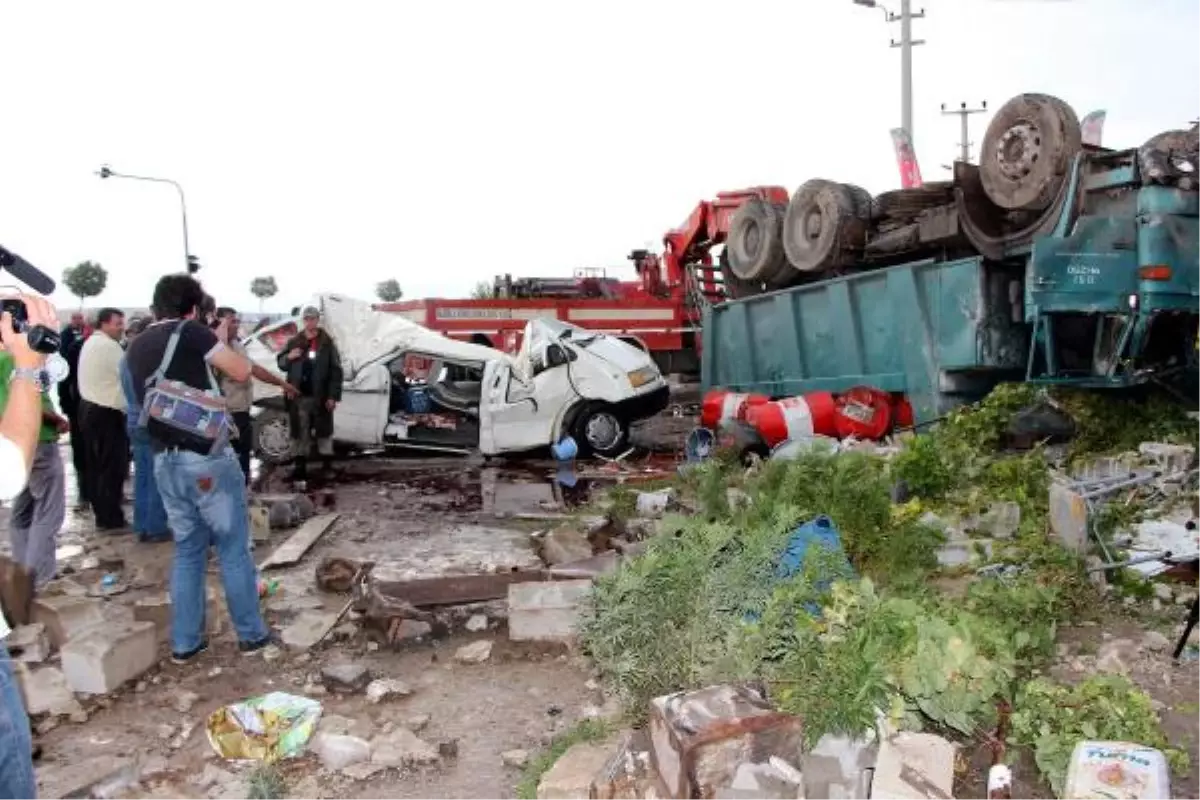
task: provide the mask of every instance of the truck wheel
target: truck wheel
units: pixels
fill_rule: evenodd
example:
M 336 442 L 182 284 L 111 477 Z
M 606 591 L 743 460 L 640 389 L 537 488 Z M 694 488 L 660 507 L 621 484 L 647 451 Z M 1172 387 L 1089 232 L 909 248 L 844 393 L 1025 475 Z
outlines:
M 725 295 L 728 299 L 736 299 L 758 295 L 764 293 L 764 285 L 758 282 L 743 280 L 736 275 L 730 265 L 728 250 L 727 248 L 718 256 L 718 261 L 721 271 L 723 288 Z
M 779 207 L 761 198 L 751 198 L 736 211 L 731 221 L 725 252 L 729 254 L 730 269 L 738 279 L 755 283 L 766 283 L 774 279 L 786 266 L 782 240 L 783 215 Z
M 263 463 L 273 465 L 285 464 L 292 459 L 292 452 L 289 417 L 285 410 L 269 409 L 264 411 L 253 420 L 254 450 Z
M 1039 211 L 1046 209 L 1054 200 L 1075 156 L 1082 148 L 1080 124 L 1074 110 L 1065 102 L 1055 97 L 1038 94 L 1023 94 L 1013 98 L 1000 108 L 988 126 L 980 152 L 980 178 L 984 191 L 992 202 L 1003 209 Z
M 616 457 L 627 449 L 629 437 L 629 428 L 625 421 L 611 406 L 600 404 L 590 406 L 581 413 L 573 426 L 572 435 L 575 439 L 581 455 L 597 454 L 607 457 Z
M 862 198 L 856 200 L 854 191 L 845 185 L 815 178 L 799 187 L 788 204 L 783 229 L 783 243 L 788 261 L 795 270 L 804 273 L 821 272 L 845 265 L 864 246 L 867 224 L 861 213 Z

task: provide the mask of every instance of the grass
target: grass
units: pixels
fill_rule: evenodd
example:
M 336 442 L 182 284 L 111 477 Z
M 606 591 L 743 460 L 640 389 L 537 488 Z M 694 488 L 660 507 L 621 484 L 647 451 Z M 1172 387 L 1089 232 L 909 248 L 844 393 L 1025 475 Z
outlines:
M 612 724 L 601 720 L 585 719 L 555 737 L 550 746 L 530 760 L 524 769 L 516 788 L 517 797 L 523 800 L 535 800 L 537 793 L 537 788 L 543 776 L 568 749 L 577 744 L 601 741 L 610 735 L 615 729 Z
M 258 765 L 252 770 L 247 779 L 247 795 L 250 800 L 280 800 L 288 796 L 288 787 L 282 773 L 276 765 L 263 763 Z
M 723 681 L 763 680 L 778 708 L 803 716 L 810 745 L 826 733 L 859 734 L 882 708 L 900 728 L 945 730 L 970 740 L 994 730 L 998 702 L 1018 703 L 1021 688 L 1052 662 L 1058 625 L 1094 611 L 1101 603 L 1077 556 L 1061 547 L 1048 530 L 1048 468 L 1042 448 L 1016 453 L 1001 451 L 1012 416 L 1038 396 L 1030 386 L 1001 386 L 982 404 L 952 412 L 938 430 L 911 440 L 892 462 L 861 453 L 811 454 L 789 462 L 769 462 L 749 470 L 718 456 L 701 465 L 676 482 L 693 513 L 663 520 L 667 533 L 651 539 L 644 554 L 598 582 L 580 631 L 587 652 L 620 693 L 632 720 L 641 720 L 653 696 Z M 948 598 L 934 589 L 942 532 L 922 522 L 929 510 L 948 520 L 979 514 L 999 500 L 1019 505 L 1021 522 L 1013 538 L 994 540 L 994 560 L 1022 567 L 1006 578 L 972 578 L 961 596 Z M 1197 427 L 1180 410 L 1157 402 L 1142 403 L 1057 391 L 1053 399 L 1073 414 L 1080 429 L 1069 456 L 1134 449 L 1142 440 L 1174 441 Z M 844 554 L 812 548 L 802 569 L 785 577 L 775 572 L 782 553 L 799 523 L 827 514 L 839 530 Z M 903 479 L 916 498 L 894 505 L 891 496 L 895 481 Z M 727 493 L 734 486 L 750 501 L 731 509 Z M 1105 527 L 1120 528 L 1134 516 L 1113 514 Z M 566 747 L 565 743 L 537 772 L 538 777 Z M 1057 762 L 1043 747 L 1043 763 Z M 617 504 L 628 514 L 631 497 Z

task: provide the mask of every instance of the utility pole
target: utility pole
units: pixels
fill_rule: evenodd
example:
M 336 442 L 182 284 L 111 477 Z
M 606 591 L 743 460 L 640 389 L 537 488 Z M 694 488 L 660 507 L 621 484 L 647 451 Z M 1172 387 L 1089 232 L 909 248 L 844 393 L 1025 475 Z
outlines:
M 913 47 L 925 44 L 924 40 L 912 38 L 912 20 L 926 17 L 924 9 L 916 13 L 911 12 L 911 0 L 900 0 L 900 14 L 891 12 L 876 0 L 852 0 L 855 4 L 872 8 L 879 8 L 884 12 L 887 23 L 899 22 L 901 26 L 901 41 L 891 40 L 890 47 L 901 49 L 901 108 L 902 120 L 901 127 L 906 131 L 915 151 L 915 138 L 913 130 L 912 50 Z
M 982 101 L 980 108 L 968 108 L 966 102 L 962 102 L 959 109 L 947 110 L 945 103 L 941 104 L 941 111 L 943 115 L 956 115 L 960 117 L 961 132 L 960 151 L 960 161 L 970 164 L 970 150 L 971 144 L 968 131 L 968 119 L 970 114 L 983 113 L 987 111 L 987 101 Z

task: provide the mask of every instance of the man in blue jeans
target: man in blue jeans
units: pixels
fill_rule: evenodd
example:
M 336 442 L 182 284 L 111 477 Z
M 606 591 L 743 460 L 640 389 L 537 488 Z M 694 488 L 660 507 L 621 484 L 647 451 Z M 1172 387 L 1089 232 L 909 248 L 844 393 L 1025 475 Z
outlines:
M 145 426 L 154 452 L 155 476 L 176 546 L 170 589 L 172 604 L 172 656 L 174 663 L 188 663 L 208 649 L 205 631 L 207 557 L 210 544 L 216 548 L 226 600 L 242 653 L 258 652 L 273 642 L 259 608 L 255 567 L 251 555 L 246 490 L 240 465 L 232 448 L 225 444 L 214 449 L 213 441 L 151 416 Z M 163 276 L 154 289 L 153 308 L 159 319 L 136 337 L 125 356 L 137 401 L 130 413 L 138 413 L 144 406 L 147 384 L 162 379 L 178 382 L 201 392 L 211 392 L 215 384 L 212 368 L 243 382 L 251 376 L 251 362 L 224 345 L 227 336 L 219 327 L 215 332 L 195 319 L 206 297 L 200 284 L 189 274 Z
M 137 392 L 126 360 L 122 359 L 120 367 L 120 379 L 127 406 L 126 426 L 132 447 L 134 464 L 134 507 L 133 530 L 139 541 L 148 542 L 169 541 L 171 537 L 165 508 L 159 492 L 154 473 L 154 454 L 151 439 L 146 429 L 139 424 L 140 417 Z M 126 333 L 127 339 L 130 343 L 147 328 L 148 321 L 137 320 L 129 324 Z

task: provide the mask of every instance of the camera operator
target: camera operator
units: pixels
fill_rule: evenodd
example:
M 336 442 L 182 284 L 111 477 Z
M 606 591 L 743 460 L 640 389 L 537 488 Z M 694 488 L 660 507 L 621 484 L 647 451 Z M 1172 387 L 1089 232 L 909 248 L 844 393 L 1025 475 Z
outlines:
M 0 345 L 13 361 L 7 405 L 0 416 L 0 500 L 9 501 L 25 488 L 34 459 L 43 423 L 43 371 L 46 355 L 32 350 L 25 334 L 15 332 L 12 316 L 6 312 L 0 318 Z M 30 726 L 12 670 L 7 650 L 0 641 L 0 797 L 35 797 L 37 788 L 33 768 Z M 58 326 L 57 313 L 50 303 L 39 297 L 21 296 L 26 308 L 28 326 L 41 325 L 55 330 Z M 0 640 L 8 635 L 8 623 L 0 613 Z

